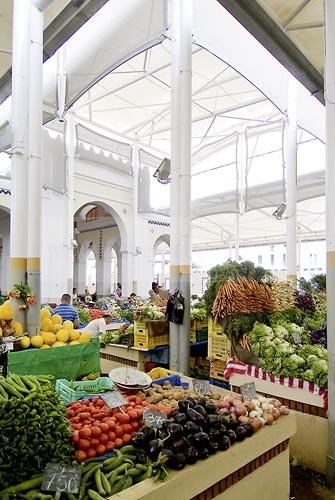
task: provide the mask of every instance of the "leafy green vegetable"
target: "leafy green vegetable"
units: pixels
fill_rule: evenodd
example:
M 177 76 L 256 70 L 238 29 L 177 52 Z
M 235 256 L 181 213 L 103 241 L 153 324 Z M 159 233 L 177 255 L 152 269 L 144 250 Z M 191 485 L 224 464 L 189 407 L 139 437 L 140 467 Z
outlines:
M 192 307 L 190 313 L 190 317 L 191 321 L 205 321 L 207 318 L 207 312 L 205 308 L 196 308 Z
M 79 307 L 74 309 L 77 311 L 79 318 L 81 324 L 86 324 L 90 322 L 90 317 L 89 310 L 85 308 L 81 308 Z

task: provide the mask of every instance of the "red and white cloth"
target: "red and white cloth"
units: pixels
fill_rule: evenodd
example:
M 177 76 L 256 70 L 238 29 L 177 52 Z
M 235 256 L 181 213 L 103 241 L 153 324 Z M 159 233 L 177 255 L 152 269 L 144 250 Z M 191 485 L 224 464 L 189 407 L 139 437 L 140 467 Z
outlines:
M 312 382 L 305 381 L 297 378 L 287 377 L 279 377 L 266 373 L 260 368 L 230 358 L 227 362 L 224 373 L 224 378 L 229 379 L 234 374 L 248 375 L 265 381 L 281 384 L 281 385 L 292 388 L 298 388 L 306 390 L 316 395 L 322 396 L 324 400 L 324 407 L 327 408 L 328 404 L 327 390 L 320 388 Z

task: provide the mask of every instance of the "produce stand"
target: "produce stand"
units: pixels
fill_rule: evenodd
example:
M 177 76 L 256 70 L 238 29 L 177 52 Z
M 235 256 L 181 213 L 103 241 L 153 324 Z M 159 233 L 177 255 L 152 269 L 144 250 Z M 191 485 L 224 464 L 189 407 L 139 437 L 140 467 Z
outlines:
M 277 421 L 273 426 L 265 428 L 247 440 L 232 447 L 224 452 L 220 452 L 206 460 L 177 472 L 171 472 L 163 483 L 154 483 L 149 479 L 122 492 L 110 498 L 122 500 L 169 500 L 174 497 L 180 500 L 209 500 L 213 498 L 228 500 L 235 500 L 239 498 L 247 498 L 251 500 L 268 499 L 285 500 L 289 499 L 289 454 L 288 445 L 289 439 L 296 433 L 296 416 L 292 414 Z
M 8 356 L 8 369 L 11 373 L 35 375 L 53 375 L 56 379 L 65 378 L 70 380 L 78 377 L 82 375 L 86 375 L 91 372 L 100 372 L 99 343 L 99 339 L 94 339 L 87 344 L 59 347 L 52 349 L 29 349 L 16 352 L 10 352 Z
M 295 413 L 297 420 L 297 432 L 290 442 L 290 454 L 291 458 L 295 458 L 300 464 L 322 473 L 326 473 L 326 456 L 328 444 L 328 425 L 323 396 L 312 393 L 305 389 L 287 387 L 278 383 L 260 379 L 249 375 L 244 375 L 236 373 L 232 373 L 229 379 L 231 385 L 231 389 L 235 392 L 240 392 L 240 386 L 250 382 L 254 382 L 257 392 L 265 396 L 278 398 Z M 312 439 L 311 436 L 318 437 Z
M 137 349 L 133 347 L 129 348 L 126 346 L 118 344 L 111 344 L 100 348 L 100 359 L 101 371 L 104 373 L 109 373 L 110 370 L 121 366 L 129 366 L 139 370 L 144 371 L 144 364 L 148 356 L 148 350 L 143 350 Z

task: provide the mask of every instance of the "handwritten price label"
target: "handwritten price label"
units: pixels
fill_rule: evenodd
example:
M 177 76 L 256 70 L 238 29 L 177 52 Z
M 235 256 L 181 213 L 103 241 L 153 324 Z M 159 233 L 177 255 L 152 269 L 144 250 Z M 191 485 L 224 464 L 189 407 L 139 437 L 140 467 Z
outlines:
M 126 400 L 123 397 L 119 391 L 115 390 L 116 391 L 106 392 L 107 393 L 101 395 L 100 397 L 104 400 L 109 408 L 115 408 L 120 407 L 126 404 Z
M 80 484 L 81 476 L 81 470 L 79 466 L 53 463 L 48 463 L 45 470 L 42 485 L 42 490 L 49 491 L 60 492 L 64 492 L 74 494 L 78 493 Z
M 242 395 L 243 400 L 245 401 L 249 401 L 256 398 L 257 396 L 256 390 L 254 382 L 250 382 L 252 383 L 247 383 L 240 386 L 240 391 Z
M 167 419 L 167 415 L 161 412 L 157 412 L 152 410 L 147 410 L 146 408 L 143 413 L 143 417 L 145 425 L 158 428 L 161 428 L 164 423 Z
M 210 395 L 212 391 L 211 390 L 209 382 L 206 380 L 196 379 L 192 379 L 193 388 L 196 393 L 206 396 L 206 395 Z

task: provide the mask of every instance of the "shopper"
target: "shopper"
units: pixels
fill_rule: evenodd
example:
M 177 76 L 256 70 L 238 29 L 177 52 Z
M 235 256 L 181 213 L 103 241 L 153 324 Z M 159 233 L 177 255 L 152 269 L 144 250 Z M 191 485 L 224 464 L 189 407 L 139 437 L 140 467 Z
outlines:
M 71 304 L 71 296 L 68 294 L 63 294 L 61 298 L 61 304 L 57 305 L 55 309 L 53 311 L 53 315 L 57 314 L 61 316 L 63 322 L 67 320 L 69 320 L 73 322 L 75 328 L 79 328 L 80 325 L 79 318 L 78 314 Z

